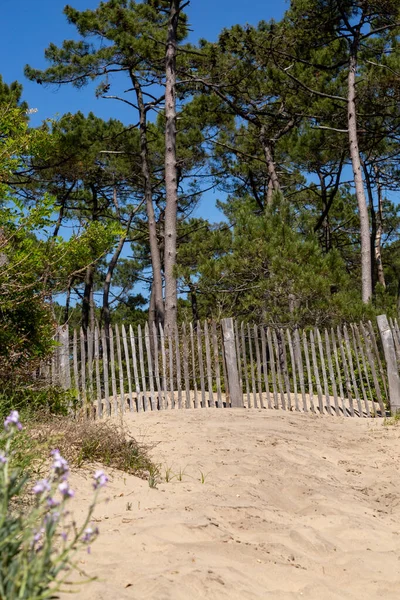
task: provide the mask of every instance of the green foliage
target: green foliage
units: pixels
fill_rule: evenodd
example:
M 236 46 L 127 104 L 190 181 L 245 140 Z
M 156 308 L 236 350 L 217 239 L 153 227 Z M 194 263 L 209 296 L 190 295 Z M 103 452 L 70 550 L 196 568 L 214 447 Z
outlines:
M 200 258 L 189 267 L 196 278 L 195 285 L 199 295 L 203 316 L 237 315 L 247 321 L 293 324 L 302 327 L 309 325 L 325 326 L 337 324 L 343 319 L 353 321 L 370 313 L 359 303 L 357 290 L 344 270 L 342 260 L 338 252 L 333 250 L 327 254 L 322 251 L 315 235 L 301 233 L 298 218 L 286 202 L 277 199 L 273 209 L 262 214 L 254 213 L 251 202 L 232 201 L 224 208 L 232 224 L 232 232 L 225 228 L 224 238 L 219 231 L 219 241 L 226 240 L 208 251 L 199 252 L 198 241 L 194 240 L 194 247 L 181 248 L 182 260 Z M 209 244 L 212 237 L 208 235 L 205 239 Z

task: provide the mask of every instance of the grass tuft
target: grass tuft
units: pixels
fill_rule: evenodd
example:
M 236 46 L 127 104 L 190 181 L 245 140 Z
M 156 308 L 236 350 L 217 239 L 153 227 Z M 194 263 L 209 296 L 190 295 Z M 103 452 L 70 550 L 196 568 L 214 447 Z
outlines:
M 84 465 L 97 462 L 112 468 L 147 479 L 155 468 L 149 456 L 149 448 L 137 442 L 135 438 L 131 436 L 122 423 L 116 423 L 108 420 L 96 421 L 43 414 L 28 425 L 26 431 L 26 435 L 30 440 L 33 455 L 36 455 L 39 462 L 41 457 L 48 456 L 48 452 L 43 453 L 43 449 L 58 448 L 63 456 L 73 465 L 80 467 Z M 41 456 L 37 455 L 39 449 Z

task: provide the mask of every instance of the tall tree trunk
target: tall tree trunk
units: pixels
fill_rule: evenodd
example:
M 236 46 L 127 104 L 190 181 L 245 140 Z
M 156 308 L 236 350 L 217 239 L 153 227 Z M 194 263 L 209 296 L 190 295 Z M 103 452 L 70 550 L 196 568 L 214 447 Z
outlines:
M 382 188 L 378 170 L 375 166 L 375 172 L 377 180 L 377 195 L 378 199 L 377 222 L 374 253 L 377 269 L 377 273 L 378 281 L 386 290 L 386 284 L 382 261 L 381 254 L 381 246 L 383 230 L 383 218 L 382 203 L 383 199 L 382 196 Z
M 366 187 L 368 199 L 371 218 L 370 243 L 371 253 L 371 272 L 372 290 L 374 294 L 377 281 L 377 268 L 375 250 L 377 231 L 377 227 L 376 210 L 375 212 L 373 193 L 372 184 L 370 174 L 367 166 L 363 160 L 362 165 L 364 173 Z
M 85 337 L 88 329 L 90 325 L 91 317 L 92 294 L 94 277 L 94 265 L 89 265 L 86 269 L 84 290 L 83 294 L 82 303 L 82 327 Z
M 150 331 L 152 331 L 153 327 L 153 323 L 157 324 L 156 320 L 155 299 L 154 290 L 152 285 L 150 291 L 149 309 L 148 314 L 149 312 L 149 319 L 148 317 Z
M 263 125 L 260 132 L 260 138 L 263 149 L 265 159 L 267 167 L 268 174 L 270 178 L 270 184 L 268 188 L 267 200 L 267 204 L 271 205 L 273 196 L 272 192 L 281 192 L 281 188 L 276 170 L 271 144 L 267 138 L 266 131 Z
M 130 75 L 135 90 L 139 112 L 139 119 L 141 166 L 144 184 L 144 192 L 148 221 L 149 239 L 153 278 L 152 289 L 154 296 L 156 324 L 164 325 L 164 308 L 162 284 L 162 272 L 161 257 L 157 234 L 157 226 L 153 203 L 151 178 L 147 136 L 147 122 L 146 111 L 141 87 L 132 71 Z
M 350 152 L 359 213 L 360 225 L 361 253 L 362 302 L 366 304 L 371 300 L 372 294 L 371 257 L 370 231 L 368 210 L 364 188 L 361 167 L 361 163 L 358 139 L 356 108 L 356 82 L 357 60 L 357 49 L 358 39 L 350 47 L 350 54 L 348 80 L 348 99 L 347 103 L 348 121 L 348 128 Z
M 177 282 L 175 270 L 176 266 L 177 216 L 177 207 L 178 201 L 177 182 L 176 145 L 176 68 L 177 34 L 180 6 L 180 0 L 171 0 L 167 36 L 165 67 L 166 73 L 165 102 L 165 176 L 166 198 L 165 221 L 165 250 L 164 257 L 165 289 L 165 325 L 167 333 L 174 331 L 177 320 Z
M 94 286 L 92 285 L 90 293 L 90 310 L 89 317 L 90 327 L 93 333 L 96 325 L 95 307 L 94 294 Z

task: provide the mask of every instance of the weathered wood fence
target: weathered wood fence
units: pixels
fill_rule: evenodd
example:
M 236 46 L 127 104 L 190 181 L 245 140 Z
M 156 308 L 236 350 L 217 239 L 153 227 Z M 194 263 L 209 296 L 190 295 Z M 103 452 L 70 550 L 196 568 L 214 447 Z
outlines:
M 108 339 L 103 329 L 88 330 L 85 336 L 82 330 L 69 331 L 68 325 L 60 328 L 57 337 L 58 344 L 47 374 L 53 383 L 75 390 L 79 403 L 96 416 L 138 411 L 189 408 L 240 407 L 290 410 L 335 415 L 368 417 L 385 415 L 390 407 L 400 411 L 400 382 L 398 368 L 400 361 L 400 331 L 397 323 L 382 317 L 377 318 L 380 336 L 376 335 L 371 322 L 350 325 L 322 331 L 318 329 L 304 331 L 240 323 L 231 319 L 224 319 L 221 323 L 207 322 L 179 326 L 171 335 L 166 335 L 161 328 L 118 326 L 111 327 Z

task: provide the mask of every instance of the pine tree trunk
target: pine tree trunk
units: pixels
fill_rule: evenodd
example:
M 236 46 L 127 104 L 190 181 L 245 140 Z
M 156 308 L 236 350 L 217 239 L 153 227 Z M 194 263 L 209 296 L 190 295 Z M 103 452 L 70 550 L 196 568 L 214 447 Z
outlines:
M 268 173 L 270 180 L 268 188 L 267 201 L 267 205 L 271 205 L 272 202 L 273 192 L 281 192 L 281 188 L 275 166 L 271 145 L 267 139 L 265 128 L 264 125 L 261 129 L 260 137 L 262 145 Z
M 366 304 L 371 300 L 372 294 L 371 259 L 371 251 L 369 217 L 362 175 L 360 154 L 359 150 L 356 111 L 356 81 L 357 59 L 356 47 L 354 43 L 351 48 L 350 55 L 348 79 L 348 128 L 350 152 L 359 213 L 360 225 L 361 253 L 362 302 Z
M 371 257 L 371 270 L 372 292 L 374 293 L 377 281 L 377 266 L 376 261 L 375 248 L 377 231 L 377 227 L 376 210 L 375 212 L 373 193 L 371 178 L 369 173 L 368 168 L 364 161 L 362 161 L 363 170 L 369 205 L 369 209 L 371 218 L 370 239 Z
M 180 0 L 171 0 L 168 27 L 165 64 L 166 72 L 165 103 L 165 175 L 166 197 L 165 222 L 165 252 L 164 256 L 165 290 L 165 327 L 167 332 L 174 331 L 177 319 L 177 282 L 175 270 L 176 265 L 177 215 L 178 194 L 177 189 L 176 140 L 176 68 L 177 32 L 180 7 Z
M 381 254 L 381 245 L 383 230 L 383 223 L 382 200 L 382 188 L 379 176 L 378 170 L 376 168 L 377 186 L 378 207 L 377 214 L 377 223 L 375 241 L 375 258 L 377 269 L 377 273 L 378 281 L 386 290 L 386 284 L 382 261 Z
M 93 285 L 94 275 L 94 265 L 89 265 L 86 270 L 84 290 L 83 294 L 82 303 L 82 327 L 85 337 L 90 324 L 91 312 L 91 305 Z
M 152 195 L 152 187 L 150 171 L 148 146 L 147 137 L 147 121 L 141 86 L 131 72 L 131 79 L 135 89 L 139 112 L 139 120 L 141 165 L 144 184 L 144 191 L 148 221 L 149 239 L 153 278 L 152 291 L 154 295 L 155 315 L 156 323 L 164 326 L 164 306 L 162 284 L 162 268 L 160 251 L 157 234 L 157 227 Z

